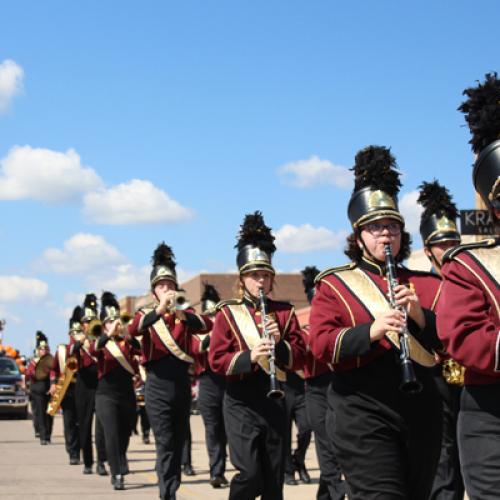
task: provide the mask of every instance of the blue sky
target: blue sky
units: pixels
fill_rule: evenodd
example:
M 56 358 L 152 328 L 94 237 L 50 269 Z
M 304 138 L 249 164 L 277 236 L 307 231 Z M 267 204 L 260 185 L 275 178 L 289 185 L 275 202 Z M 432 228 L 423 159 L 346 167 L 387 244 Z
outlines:
M 0 264 L 0 316 L 8 320 L 3 340 L 27 353 L 32 346 L 36 329 L 43 329 L 53 344 L 65 339 L 69 313 L 88 291 L 112 290 L 119 296 L 146 290 L 149 261 L 156 244 L 164 240 L 174 248 L 181 280 L 199 272 L 224 272 L 235 268 L 234 238 L 245 213 L 260 209 L 277 236 L 276 268 L 295 272 L 310 264 L 322 268 L 343 263 L 342 247 L 348 227 L 346 207 L 351 191 L 350 168 L 356 151 L 369 144 L 390 145 L 404 175 L 400 201 L 412 232 L 419 224 L 415 190 L 421 181 L 435 177 L 448 186 L 460 208 L 473 208 L 469 133 L 458 111 L 462 90 L 499 66 L 497 27 L 500 5 L 496 0 L 423 2 L 251 1 L 85 1 L 20 1 L 2 4 L 0 38 L 0 190 L 2 257 Z M 413 248 L 422 246 L 416 234 Z

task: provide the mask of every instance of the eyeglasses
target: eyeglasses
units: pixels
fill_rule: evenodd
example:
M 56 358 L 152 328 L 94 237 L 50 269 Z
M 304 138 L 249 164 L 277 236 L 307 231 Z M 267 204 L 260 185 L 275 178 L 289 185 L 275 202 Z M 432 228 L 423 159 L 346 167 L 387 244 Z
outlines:
M 376 223 L 369 223 L 362 227 L 365 229 L 373 236 L 377 237 L 381 235 L 386 228 L 391 236 L 398 236 L 401 232 L 401 225 L 396 222 L 392 222 L 388 224 L 383 224 L 374 222 Z

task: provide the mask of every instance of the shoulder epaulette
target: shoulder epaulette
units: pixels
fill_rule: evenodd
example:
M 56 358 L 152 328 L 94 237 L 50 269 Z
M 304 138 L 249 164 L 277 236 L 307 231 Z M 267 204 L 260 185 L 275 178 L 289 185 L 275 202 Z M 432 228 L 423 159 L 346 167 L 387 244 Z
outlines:
M 495 246 L 496 242 L 495 238 L 489 238 L 477 242 L 473 242 L 459 245 L 448 250 L 447 250 L 443 256 L 443 263 L 453 259 L 457 255 L 462 251 L 471 250 L 478 248 L 486 248 Z
M 334 274 L 338 272 L 345 271 L 353 269 L 358 265 L 353 262 L 350 262 L 350 263 L 340 266 L 329 268 L 321 272 L 317 275 L 315 279 L 315 283 L 317 283 L 326 276 L 330 274 Z
M 223 300 L 219 302 L 216 306 L 216 310 L 218 311 L 222 309 L 224 306 L 229 305 L 235 305 L 240 304 L 243 302 L 242 299 L 229 299 L 227 300 Z

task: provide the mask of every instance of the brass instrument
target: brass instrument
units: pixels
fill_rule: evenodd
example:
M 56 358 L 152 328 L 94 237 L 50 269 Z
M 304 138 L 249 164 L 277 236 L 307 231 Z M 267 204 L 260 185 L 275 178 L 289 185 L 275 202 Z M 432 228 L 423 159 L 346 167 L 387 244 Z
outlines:
M 99 319 L 95 318 L 96 319 L 92 319 L 89 323 L 88 328 L 86 335 L 87 339 L 90 341 L 96 340 L 102 333 L 102 323 Z
M 386 275 L 388 286 L 389 301 L 392 308 L 401 311 L 404 316 L 404 325 L 402 330 L 399 334 L 400 354 L 400 364 L 402 372 L 402 379 L 399 387 L 401 391 L 410 394 L 418 394 L 422 389 L 422 385 L 415 375 L 413 363 L 410 357 L 409 346 L 409 333 L 407 323 L 407 313 L 406 308 L 402 307 L 396 305 L 395 292 L 395 288 L 398 284 L 396 276 L 396 268 L 392 252 L 391 245 L 387 244 L 384 249 L 385 251 Z
M 57 382 L 55 391 L 50 400 L 47 407 L 47 414 L 48 414 L 54 417 L 60 406 L 74 375 L 78 368 L 78 364 L 77 360 L 75 356 L 72 356 L 67 359 L 64 371 Z
M 262 325 L 264 337 L 271 340 L 272 344 L 269 357 L 270 390 L 267 394 L 267 397 L 271 399 L 282 399 L 284 396 L 284 392 L 279 387 L 276 376 L 275 355 L 275 340 L 274 336 L 270 336 L 267 330 L 266 323 L 267 315 L 266 298 L 261 287 L 259 290 L 260 309 L 262 320 Z
M 456 361 L 450 358 L 451 359 L 444 360 L 442 364 L 442 375 L 445 380 L 448 384 L 455 385 L 463 386 L 464 384 L 465 367 L 461 365 Z
M 174 295 L 173 302 L 170 306 L 170 310 L 172 311 L 176 310 L 183 311 L 190 307 L 191 305 L 184 290 L 177 290 Z
M 54 358 L 51 354 L 46 354 L 40 358 L 35 368 L 35 380 L 43 380 L 47 378 L 52 367 L 53 362 Z

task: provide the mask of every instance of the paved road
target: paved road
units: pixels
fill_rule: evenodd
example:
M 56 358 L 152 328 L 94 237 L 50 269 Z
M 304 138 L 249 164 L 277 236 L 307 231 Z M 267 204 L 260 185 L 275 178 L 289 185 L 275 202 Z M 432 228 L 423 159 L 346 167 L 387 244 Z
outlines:
M 82 474 L 82 466 L 70 466 L 65 452 L 62 431 L 62 419 L 59 415 L 55 421 L 53 437 L 51 445 L 41 446 L 34 436 L 31 421 L 9 420 L 0 419 L 0 498 L 4 499 L 83 500 L 107 500 L 111 498 L 146 499 L 158 499 L 158 490 L 154 468 L 154 445 L 144 445 L 138 436 L 132 437 L 128 455 L 130 464 L 131 474 L 125 477 L 126 491 L 115 491 L 111 488 L 109 477 L 101 477 L 94 474 L 86 476 Z M 208 483 L 208 460 L 204 442 L 204 431 L 201 416 L 191 416 L 193 440 L 193 465 L 198 474 L 193 477 L 185 477 L 177 495 L 179 500 L 214 499 L 220 500 L 227 499 L 228 489 L 215 490 Z M 285 486 L 285 500 L 307 500 L 315 498 L 319 473 L 312 442 L 307 455 L 307 464 L 313 481 L 312 485 Z M 234 475 L 234 470 L 229 463 L 228 480 Z

